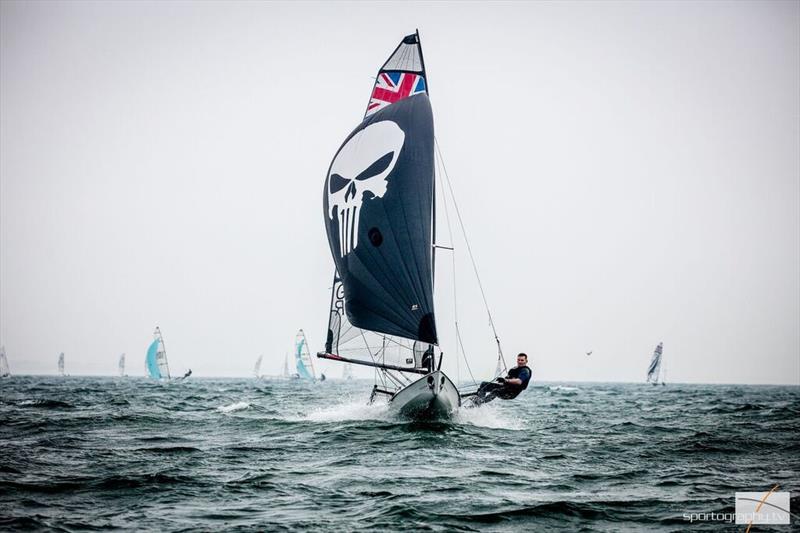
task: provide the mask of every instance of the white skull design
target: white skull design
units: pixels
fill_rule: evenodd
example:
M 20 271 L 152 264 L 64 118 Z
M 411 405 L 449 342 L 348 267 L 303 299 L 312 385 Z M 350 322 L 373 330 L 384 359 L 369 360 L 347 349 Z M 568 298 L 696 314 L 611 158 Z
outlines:
M 330 220 L 338 216 L 340 253 L 342 257 L 350 253 L 358 244 L 358 225 L 364 192 L 372 193 L 372 198 L 380 198 L 385 194 L 387 187 L 387 177 L 395 166 L 406 135 L 395 122 L 386 120 L 374 123 L 355 134 L 341 149 L 332 163 L 328 178 L 328 199 Z

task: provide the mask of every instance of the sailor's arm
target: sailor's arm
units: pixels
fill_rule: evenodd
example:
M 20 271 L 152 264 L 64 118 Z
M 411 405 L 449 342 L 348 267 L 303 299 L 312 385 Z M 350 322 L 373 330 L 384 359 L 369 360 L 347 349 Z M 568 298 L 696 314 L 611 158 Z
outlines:
M 506 378 L 504 382 L 507 384 L 518 385 L 522 385 L 522 380 L 518 378 Z

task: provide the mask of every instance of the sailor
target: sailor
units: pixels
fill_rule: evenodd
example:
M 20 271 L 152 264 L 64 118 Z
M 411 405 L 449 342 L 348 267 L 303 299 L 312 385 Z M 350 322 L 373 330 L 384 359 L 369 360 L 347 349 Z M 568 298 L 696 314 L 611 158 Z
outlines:
M 517 366 L 509 370 L 505 377 L 499 377 L 493 382 L 483 382 L 477 391 L 476 404 L 486 403 L 498 397 L 505 400 L 513 399 L 526 389 L 532 376 L 532 370 L 527 366 L 529 357 L 524 353 L 517 354 Z

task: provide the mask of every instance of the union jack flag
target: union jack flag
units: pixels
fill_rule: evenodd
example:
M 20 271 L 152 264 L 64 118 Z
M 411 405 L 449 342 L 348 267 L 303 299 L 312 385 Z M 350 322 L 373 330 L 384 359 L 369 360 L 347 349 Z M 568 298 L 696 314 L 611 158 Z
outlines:
M 417 73 L 391 72 L 380 72 L 373 90 L 367 111 L 367 116 L 395 102 L 413 95 L 426 92 L 425 78 Z

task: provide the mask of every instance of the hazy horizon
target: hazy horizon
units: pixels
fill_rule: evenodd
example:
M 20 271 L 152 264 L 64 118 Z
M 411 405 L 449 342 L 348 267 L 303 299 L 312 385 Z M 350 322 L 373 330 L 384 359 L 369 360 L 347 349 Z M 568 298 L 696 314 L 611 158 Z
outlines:
M 261 354 L 263 374 L 279 374 L 298 328 L 305 329 L 312 352 L 321 349 L 326 329 L 333 266 L 323 224 L 322 193 L 326 170 L 337 148 L 363 116 L 376 71 L 405 35 L 420 28 L 436 131 L 508 364 L 518 351 L 530 354 L 536 382 L 643 382 L 653 348 L 663 341 L 667 383 L 800 384 L 800 2 L 373 3 L 0 2 L 0 336 L 13 374 L 55 374 L 58 353 L 64 351 L 69 375 L 114 375 L 119 355 L 125 351 L 130 375 L 144 375 L 144 353 L 160 325 L 174 375 L 191 368 L 197 377 L 247 377 Z M 437 255 L 437 316 L 446 371 L 463 380 L 470 376 L 455 346 L 452 279 L 458 279 L 459 322 L 470 366 L 477 380 L 488 378 L 495 365 L 494 340 L 461 243 L 449 237 L 443 208 L 439 210 L 437 242 L 455 244 L 456 274 L 445 251 Z M 339 378 L 342 365 L 319 361 L 319 370 Z

